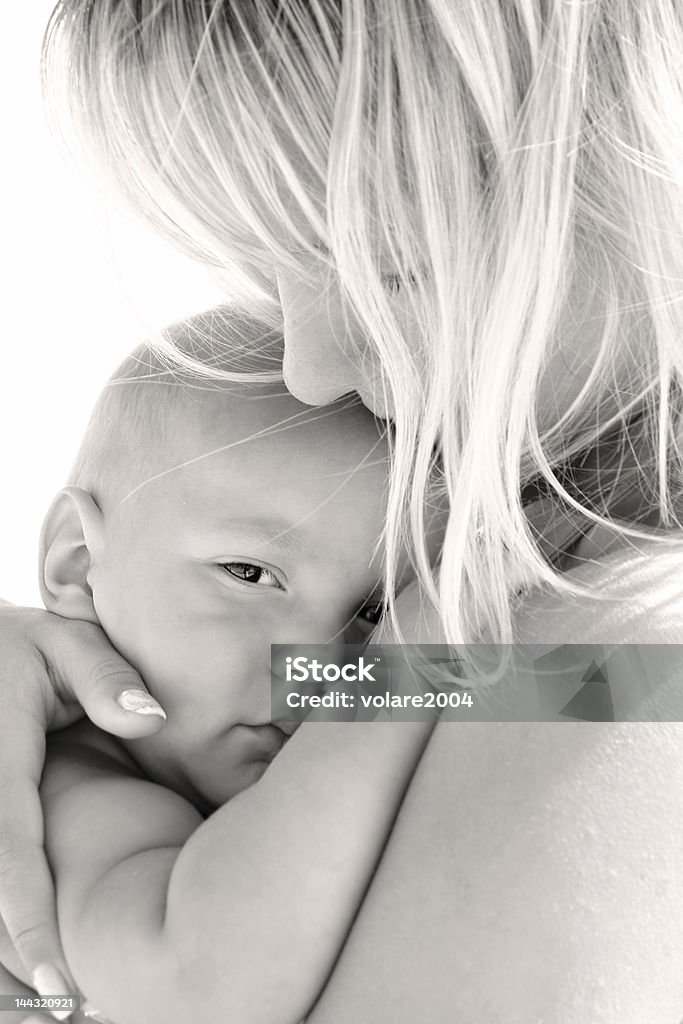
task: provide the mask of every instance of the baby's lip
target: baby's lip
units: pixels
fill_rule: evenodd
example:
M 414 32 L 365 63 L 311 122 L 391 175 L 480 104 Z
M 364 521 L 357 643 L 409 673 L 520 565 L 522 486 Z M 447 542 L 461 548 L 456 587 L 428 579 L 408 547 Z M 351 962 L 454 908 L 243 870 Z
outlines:
M 279 730 L 289 737 L 298 729 L 301 723 L 299 721 L 294 723 L 274 723 Z
M 257 745 L 256 749 L 260 751 L 264 759 L 269 761 L 274 759 L 287 741 L 289 736 L 271 722 L 264 723 L 253 723 L 251 724 L 243 723 L 253 740 Z

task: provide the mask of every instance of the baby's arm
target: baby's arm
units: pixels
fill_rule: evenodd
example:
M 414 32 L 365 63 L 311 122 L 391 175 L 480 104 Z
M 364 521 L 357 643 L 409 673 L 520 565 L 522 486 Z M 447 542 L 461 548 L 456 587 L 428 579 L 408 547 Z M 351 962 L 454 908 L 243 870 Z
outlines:
M 313 1005 L 338 955 L 362 899 L 408 783 L 429 736 L 432 726 L 414 723 L 313 723 L 302 726 L 258 782 L 204 821 L 188 803 L 174 793 L 106 764 L 83 771 L 78 748 L 69 750 L 68 739 L 48 765 L 43 785 L 48 853 L 55 873 L 62 940 L 71 971 L 87 997 L 117 1024 L 232 1021 L 253 1024 L 295 1024 Z

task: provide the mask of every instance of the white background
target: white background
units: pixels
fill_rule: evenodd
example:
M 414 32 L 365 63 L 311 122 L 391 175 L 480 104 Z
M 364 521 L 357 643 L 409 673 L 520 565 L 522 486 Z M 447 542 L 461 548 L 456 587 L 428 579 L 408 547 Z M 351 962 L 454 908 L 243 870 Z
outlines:
M 0 520 L 0 598 L 39 605 L 36 563 L 37 540 L 44 510 L 66 477 L 97 392 L 123 356 L 151 330 L 224 299 L 205 271 L 176 253 L 145 228 L 104 202 L 101 192 L 69 163 L 46 125 L 40 92 L 39 57 L 42 34 L 55 0 L 32 0 L 26 3 L 9 3 L 3 13 L 3 56 L 0 66 L 2 155 L 0 189 L 2 200 L 2 329 L 0 373 L 0 457 L 2 461 Z

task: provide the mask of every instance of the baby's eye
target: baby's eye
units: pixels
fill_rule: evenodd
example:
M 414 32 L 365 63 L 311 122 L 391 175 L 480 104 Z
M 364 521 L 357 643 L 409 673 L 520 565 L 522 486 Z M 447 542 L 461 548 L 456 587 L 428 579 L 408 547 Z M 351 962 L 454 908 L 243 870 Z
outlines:
M 272 571 L 260 565 L 246 562 L 230 562 L 226 563 L 222 563 L 222 568 L 230 575 L 242 582 L 259 586 L 279 589 L 283 589 L 281 583 Z
M 367 601 L 361 608 L 356 611 L 352 620 L 350 620 L 345 631 L 345 643 L 365 645 L 370 639 L 382 617 L 386 609 L 383 601 L 374 598 Z
M 378 625 L 385 611 L 385 607 L 383 602 L 367 603 L 358 613 L 357 617 L 370 625 L 374 626 Z

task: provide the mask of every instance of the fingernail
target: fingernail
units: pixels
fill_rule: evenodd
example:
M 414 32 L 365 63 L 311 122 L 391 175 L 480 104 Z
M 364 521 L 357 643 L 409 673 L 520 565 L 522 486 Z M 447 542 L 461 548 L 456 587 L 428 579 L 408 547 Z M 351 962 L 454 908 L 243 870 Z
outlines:
M 144 691 L 139 689 L 129 689 L 121 692 L 117 698 L 117 702 L 123 710 L 142 715 L 155 715 L 161 717 L 165 720 L 168 717 L 163 709 L 153 697 Z
M 41 964 L 32 972 L 32 985 L 41 996 L 72 995 L 71 987 L 58 968 L 50 964 Z M 73 1011 L 69 1010 L 48 1010 L 47 1012 L 57 1020 L 67 1020 Z
M 81 1012 L 89 1019 L 98 1022 L 101 1024 L 111 1024 L 89 1001 L 86 1001 L 81 1004 Z

